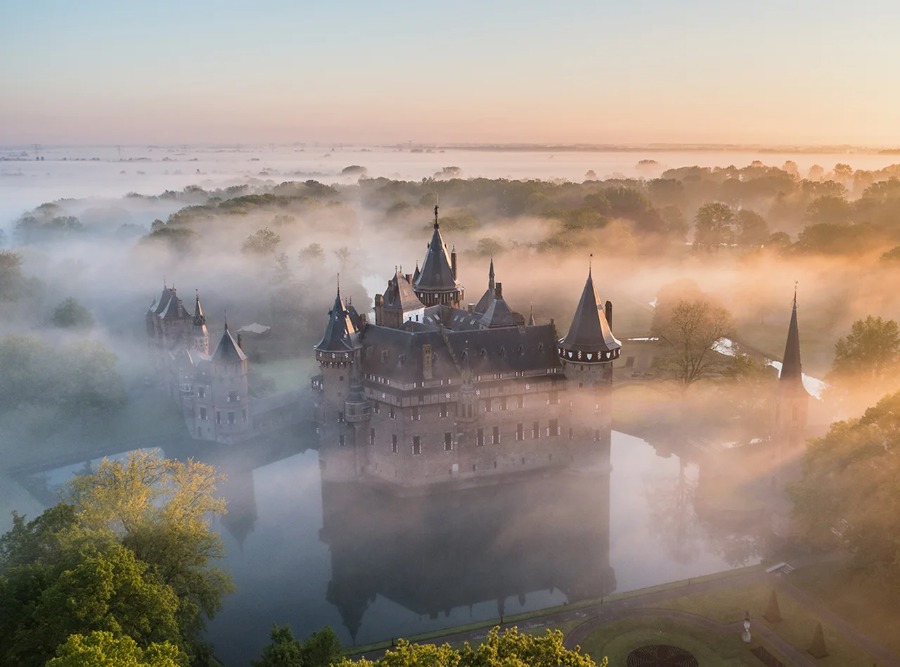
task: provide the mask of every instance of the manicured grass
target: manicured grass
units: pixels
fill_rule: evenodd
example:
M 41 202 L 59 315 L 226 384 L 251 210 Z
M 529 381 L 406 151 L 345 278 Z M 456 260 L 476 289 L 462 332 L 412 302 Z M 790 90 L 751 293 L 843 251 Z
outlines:
M 661 644 L 676 646 L 692 653 L 700 665 L 715 665 L 725 667 L 754 666 L 759 664 L 750 654 L 739 635 L 720 635 L 691 624 L 653 615 L 650 611 L 646 616 L 624 619 L 610 623 L 592 633 L 580 648 L 597 662 L 606 655 L 610 665 L 625 665 L 628 653 L 642 646 Z
M 786 592 L 779 590 L 778 601 L 783 620 L 777 623 L 770 623 L 763 618 L 772 588 L 768 583 L 746 584 L 732 588 L 682 596 L 659 604 L 660 608 L 674 609 L 699 615 L 723 623 L 729 623 L 742 620 L 745 612 L 749 610 L 753 624 L 764 624 L 800 651 L 806 651 L 811 642 L 818 618 Z M 871 667 L 875 660 L 850 641 L 823 624 L 826 646 L 830 656 L 817 662 L 824 666 Z
M 900 655 L 900 634 L 896 631 L 900 625 L 900 606 L 897 601 L 898 591 L 895 587 L 873 577 L 867 577 L 844 562 L 840 561 L 815 564 L 801 568 L 791 574 L 793 583 L 813 596 L 853 625 L 862 633 Z

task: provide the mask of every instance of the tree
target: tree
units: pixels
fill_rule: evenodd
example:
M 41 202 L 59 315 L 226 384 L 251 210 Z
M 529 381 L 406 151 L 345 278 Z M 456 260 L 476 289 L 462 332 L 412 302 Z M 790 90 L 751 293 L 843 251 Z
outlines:
M 738 211 L 735 217 L 735 221 L 737 229 L 737 244 L 744 246 L 761 246 L 765 244 L 770 235 L 767 223 L 764 218 L 754 211 L 747 209 L 743 209 Z
M 482 643 L 473 647 L 467 641 L 460 650 L 446 644 L 439 646 L 432 644 L 412 644 L 405 640 L 399 640 L 396 648 L 386 651 L 385 656 L 374 662 L 363 659 L 356 661 L 346 659 L 337 663 L 337 667 L 556 667 L 598 667 L 589 655 L 581 654 L 579 646 L 572 650 L 564 648 L 562 632 L 550 630 L 543 636 L 520 633 L 516 627 L 509 628 L 502 633 L 495 626 Z M 608 661 L 604 657 L 598 665 L 605 667 Z
M 343 648 L 334 631 L 328 626 L 314 633 L 304 642 L 295 639 L 292 632 L 288 626 L 273 625 L 270 644 L 264 648 L 260 659 L 252 661 L 252 667 L 329 667 L 343 659 Z
M 213 496 L 218 475 L 211 467 L 191 461 L 179 463 L 136 452 L 123 462 L 102 461 L 95 473 L 78 477 L 71 484 L 68 498 L 30 522 L 14 515 L 13 529 L 0 538 L 0 664 L 41 665 L 53 655 L 54 648 L 73 635 L 105 630 L 117 637 L 129 636 L 144 650 L 154 643 L 168 642 L 179 649 L 179 665 L 202 655 L 205 649 L 198 639 L 205 620 L 219 609 L 221 596 L 232 588 L 229 577 L 210 564 L 222 551 L 220 539 L 208 526 L 208 515 L 225 512 L 223 502 Z
M 88 329 L 93 326 L 94 322 L 91 312 L 72 297 L 69 297 L 61 303 L 55 309 L 51 320 L 54 326 L 60 328 L 83 329 Z
M 247 237 L 242 246 L 243 253 L 263 255 L 274 253 L 281 240 L 280 236 L 266 227 Z
M 870 574 L 880 575 L 895 586 L 900 587 L 900 491 L 896 481 L 900 476 L 900 392 L 884 398 L 866 411 L 861 418 L 833 424 L 827 434 L 811 443 L 804 457 L 804 471 L 802 479 L 788 488 L 794 503 L 794 519 L 798 539 L 811 546 L 830 549 L 839 548 L 849 550 L 860 567 Z
M 271 643 L 264 648 L 260 659 L 251 662 L 252 667 L 307 667 L 304 661 L 301 642 L 295 639 L 289 626 L 279 626 L 275 624 L 270 634 Z
M 719 361 L 712 347 L 715 342 L 728 334 L 732 327 L 731 316 L 725 309 L 702 297 L 691 300 L 680 300 L 671 307 L 662 302 L 657 307 L 652 325 L 652 335 L 658 338 L 667 350 L 663 364 L 677 381 L 685 388 L 709 374 Z
M 179 599 L 178 622 L 186 637 L 195 638 L 205 625 L 204 617 L 212 617 L 221 608 L 221 597 L 232 589 L 230 578 L 224 571 L 212 566 L 212 561 L 224 555 L 221 539 L 209 526 L 209 515 L 225 513 L 224 501 L 213 496 L 220 477 L 213 467 L 191 460 L 185 463 L 163 459 L 140 452 L 134 452 L 124 462 L 104 460 L 93 474 L 77 477 L 70 485 L 71 498 L 80 524 L 89 530 L 110 531 L 141 560 L 147 563 L 161 582 L 172 587 Z
M 5 301 L 13 301 L 17 300 L 24 290 L 25 279 L 21 269 L 21 256 L 16 253 L 8 251 L 0 251 L 0 302 Z
M 835 357 L 831 371 L 832 378 L 838 380 L 842 378 L 863 377 L 874 379 L 882 379 L 895 370 L 900 359 L 900 332 L 897 322 L 869 315 L 865 320 L 857 320 L 852 324 L 850 333 L 845 337 L 838 340 L 835 345 Z
M 718 202 L 713 202 L 702 205 L 695 216 L 695 246 L 704 247 L 708 249 L 717 248 L 723 245 L 729 245 L 733 242 L 734 234 L 733 228 L 734 214 L 731 208 L 725 204 Z
M 127 636 L 117 637 L 112 632 L 94 631 L 87 635 L 77 634 L 70 636 L 66 642 L 57 648 L 57 656 L 46 663 L 46 667 L 179 667 L 178 648 L 168 643 L 153 643 L 144 649 L 140 648 L 134 640 Z

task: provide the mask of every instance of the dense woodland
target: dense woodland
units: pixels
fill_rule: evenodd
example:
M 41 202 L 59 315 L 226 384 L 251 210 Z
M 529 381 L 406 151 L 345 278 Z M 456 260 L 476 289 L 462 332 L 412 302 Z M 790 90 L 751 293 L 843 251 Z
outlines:
M 452 167 L 418 183 L 363 177 L 353 185 L 259 182 L 212 191 L 191 187 L 154 196 L 133 194 L 117 201 L 61 201 L 43 204 L 14 221 L 0 255 L 0 456 L 19 462 L 46 457 L 69 439 L 116 437 L 106 431 L 147 395 L 143 312 L 164 281 L 176 281 L 186 302 L 199 288 L 213 333 L 227 307 L 230 321 L 271 325 L 271 337 L 247 344 L 252 365 L 305 359 L 322 326 L 339 272 L 342 289 L 364 313 L 372 300 L 373 274 L 384 285 L 395 261 L 410 273 L 429 236 L 433 205 L 439 200 L 443 237 L 461 252 L 469 298 L 480 296 L 488 258 L 493 256 L 512 306 L 565 323 L 577 298 L 590 251 L 602 296 L 617 303 L 613 328 L 620 337 L 652 335 L 672 344 L 643 382 L 670 412 L 689 416 L 707 431 L 749 443 L 771 410 L 768 388 L 776 376 L 764 360 L 781 358 L 794 283 L 798 280 L 804 368 L 829 382 L 820 411 L 843 420 L 809 447 L 804 475 L 791 489 L 803 546 L 854 552 L 862 574 L 900 587 L 898 528 L 900 458 L 897 428 L 900 296 L 893 287 L 900 272 L 900 165 L 864 172 L 841 163 L 800 174 L 792 162 L 776 168 L 756 161 L 747 167 L 669 169 L 658 178 L 572 182 L 463 179 Z M 22 664 L 83 664 L 65 657 L 86 649 L 132 651 L 137 664 L 182 665 L 207 655 L 198 634 L 228 588 L 227 577 L 205 567 L 218 545 L 200 540 L 201 557 L 187 579 L 171 570 L 151 541 L 178 539 L 182 519 L 156 515 L 145 506 L 134 527 L 123 519 L 115 497 L 101 499 L 76 484 L 69 500 L 34 520 L 19 519 L 0 543 L 0 609 L 19 609 L 0 617 L 1 654 Z M 50 602 L 112 586 L 105 577 L 134 586 L 131 594 L 168 602 L 147 612 L 117 607 L 127 596 L 114 590 L 104 606 L 82 605 L 85 624 L 69 627 L 50 613 Z M 303 643 L 273 630 L 273 648 L 302 652 Z M 738 343 L 732 356 L 709 351 L 723 335 Z M 686 322 L 702 335 L 685 342 Z M 211 499 L 200 514 L 221 510 Z M 457 656 L 458 664 L 486 664 Z M 31 625 L 12 624 L 25 613 Z

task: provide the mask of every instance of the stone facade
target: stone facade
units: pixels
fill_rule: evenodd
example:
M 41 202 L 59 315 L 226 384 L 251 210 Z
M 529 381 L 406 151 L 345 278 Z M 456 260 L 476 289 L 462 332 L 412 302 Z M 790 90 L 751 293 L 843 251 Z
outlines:
M 491 261 L 487 290 L 477 304 L 459 307 L 465 290 L 457 279 L 456 253 L 449 253 L 441 235 L 436 207 L 433 237 L 421 269 L 406 275 L 395 271 L 384 294 L 376 295 L 374 325 L 344 302 L 338 289 L 324 336 L 315 349 L 322 374 L 314 378 L 324 480 L 347 481 L 364 478 L 406 488 L 474 482 L 504 474 L 575 465 L 581 460 L 594 462 L 596 452 L 609 442 L 612 365 L 621 347 L 610 331 L 611 304 L 599 305 L 590 271 L 567 337 L 559 338 L 554 323 L 538 324 L 513 311 L 505 301 Z

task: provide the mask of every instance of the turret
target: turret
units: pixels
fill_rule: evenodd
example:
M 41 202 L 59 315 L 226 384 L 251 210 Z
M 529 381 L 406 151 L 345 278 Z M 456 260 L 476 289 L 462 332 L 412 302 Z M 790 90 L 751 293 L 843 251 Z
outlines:
M 809 395 L 803 384 L 797 309 L 797 296 L 795 288 L 791 315 L 782 366 L 778 381 L 775 402 L 775 436 L 789 444 L 795 444 L 800 441 L 807 424 Z
M 578 375 L 579 385 L 589 386 L 601 383 L 609 384 L 612 380 L 612 362 L 620 356 L 621 344 L 612 334 L 607 318 L 607 312 L 611 318 L 612 306 L 609 301 L 603 307 L 597 296 L 592 277 L 592 271 L 589 267 L 589 273 L 567 335 L 558 341 L 558 353 L 563 362 L 567 377 Z
M 249 408 L 248 369 L 248 360 L 238 341 L 231 335 L 226 319 L 222 336 L 210 360 L 210 386 L 214 440 L 221 442 L 236 442 L 244 439 L 251 429 L 251 417 Z
M 418 276 L 414 281 L 413 285 L 415 294 L 424 305 L 429 306 L 439 304 L 446 304 L 458 308 L 464 296 L 464 289 L 459 283 L 456 277 L 456 269 L 455 254 L 451 257 L 440 233 L 437 204 L 434 208 L 434 220 L 432 241 L 427 245 L 427 251 Z

